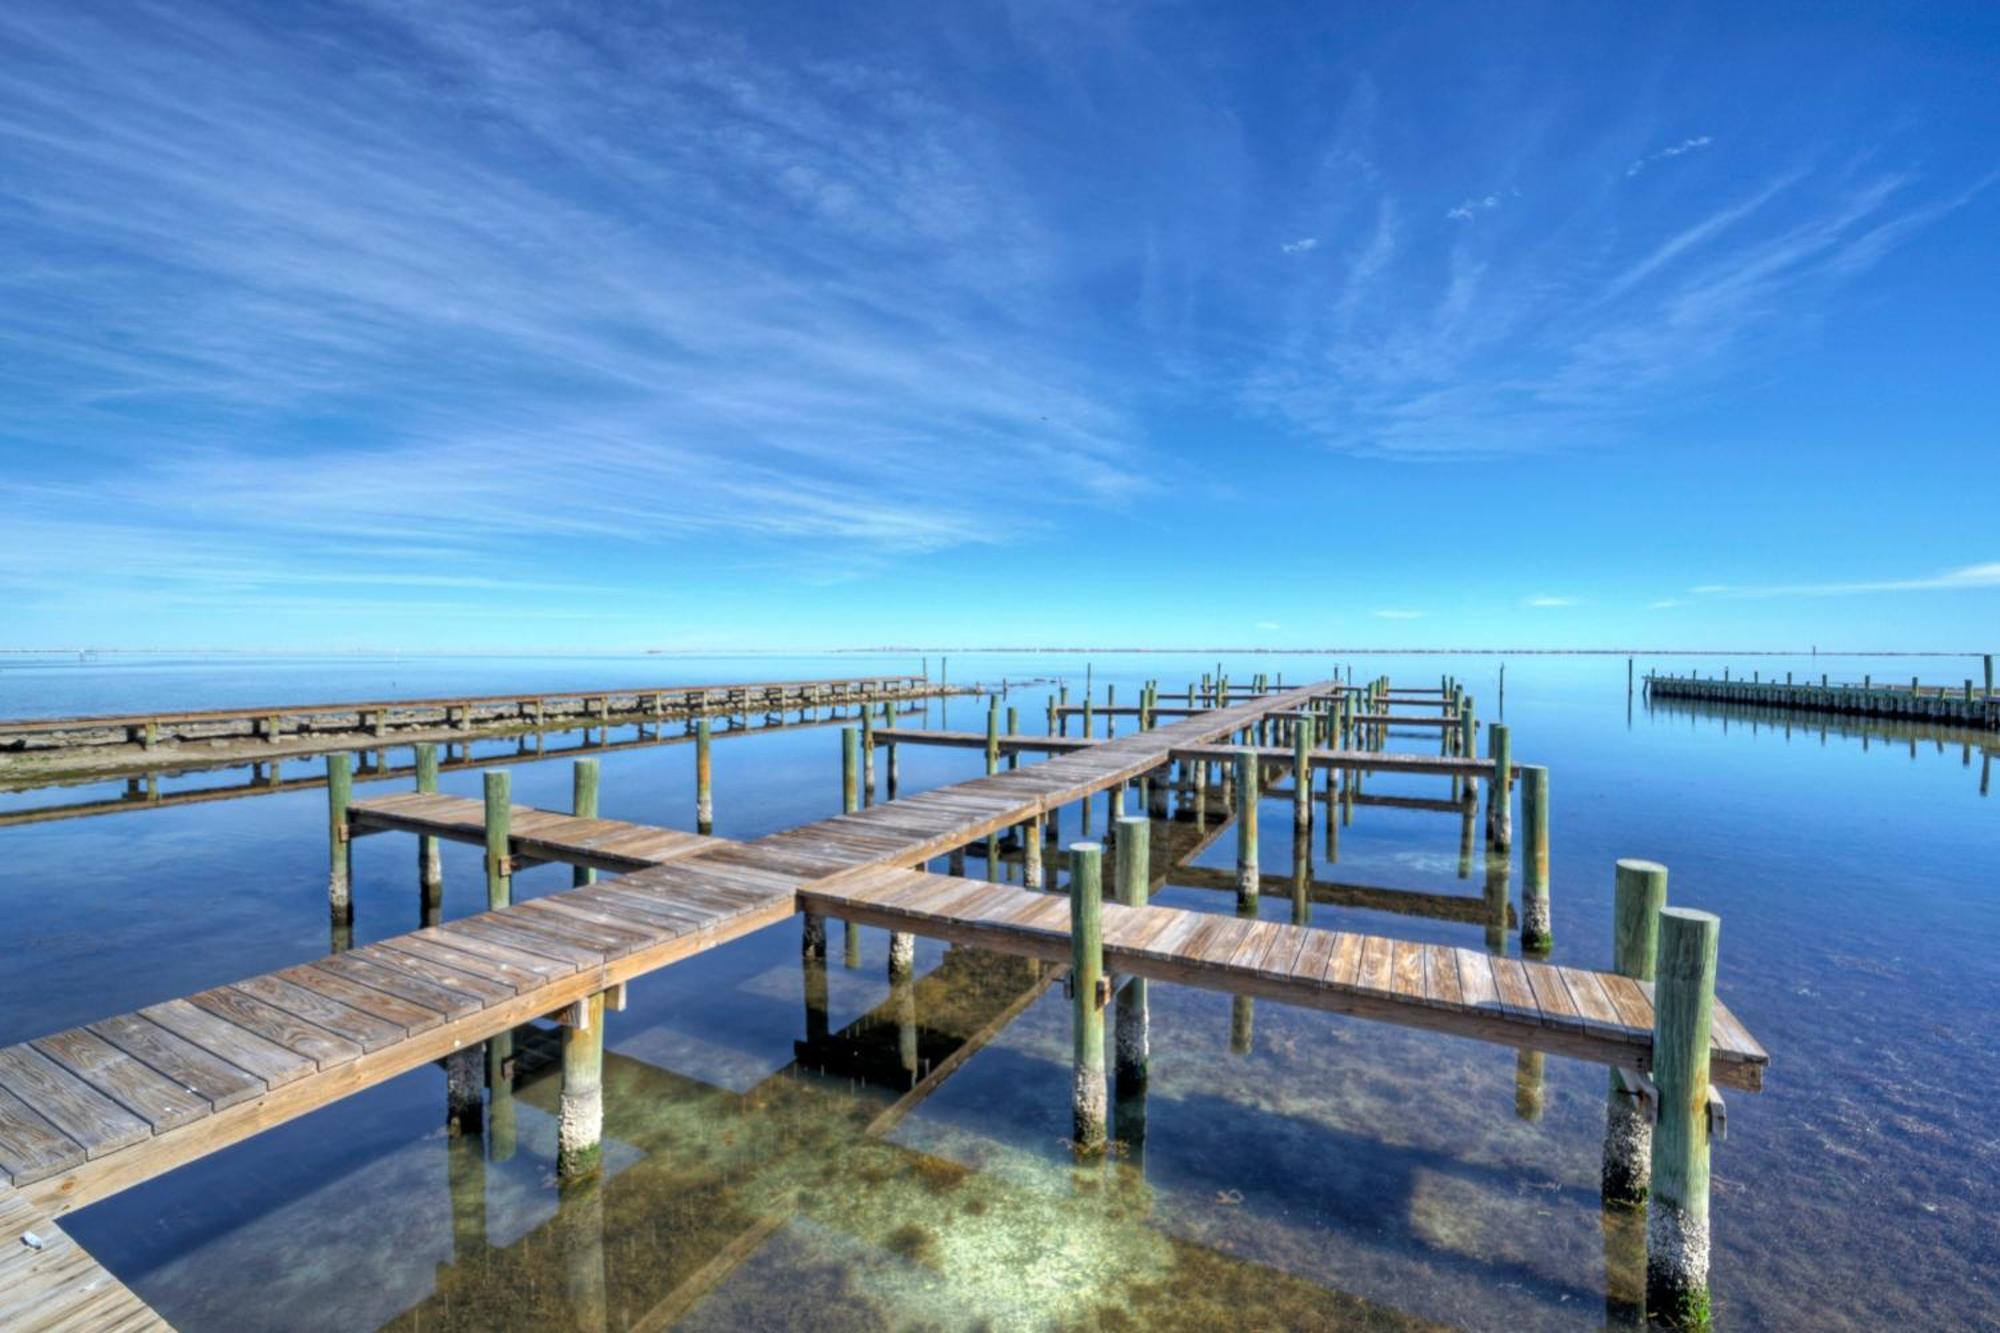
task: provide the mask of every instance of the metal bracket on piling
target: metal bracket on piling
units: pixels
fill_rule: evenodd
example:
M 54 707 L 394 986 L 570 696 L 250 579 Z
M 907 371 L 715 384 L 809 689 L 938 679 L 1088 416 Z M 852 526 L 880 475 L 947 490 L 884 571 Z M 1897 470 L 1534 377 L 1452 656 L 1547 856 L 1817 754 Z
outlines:
M 1622 1094 L 1637 1098 L 1648 1124 L 1657 1124 L 1659 1105 L 1659 1096 L 1656 1084 L 1647 1075 L 1615 1065 L 1612 1072 Z M 1708 1092 L 1706 1109 L 1710 1139 L 1715 1142 L 1726 1141 L 1727 1114 L 1726 1103 L 1721 1093 L 1711 1085 Z

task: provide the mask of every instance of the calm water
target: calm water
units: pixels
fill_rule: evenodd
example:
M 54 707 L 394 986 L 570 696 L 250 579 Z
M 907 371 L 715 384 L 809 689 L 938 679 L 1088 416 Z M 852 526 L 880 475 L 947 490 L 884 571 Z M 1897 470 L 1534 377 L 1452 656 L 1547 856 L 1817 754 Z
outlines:
M 1153 1066 L 1141 1154 L 1088 1172 L 1068 1164 L 1068 1002 L 1022 961 L 921 941 L 915 986 L 891 990 L 883 933 L 862 930 L 854 967 L 833 928 L 827 1035 L 809 1041 L 795 922 L 643 978 L 607 1030 L 607 1169 L 600 1187 L 560 1195 L 552 1172 L 558 1075 L 550 1035 L 523 1029 L 511 1114 L 492 1117 L 485 1140 L 447 1137 L 443 1074 L 429 1066 L 95 1206 L 73 1220 L 76 1236 L 179 1328 L 813 1327 L 1597 1327 L 1629 1261 L 1629 1234 L 1598 1207 L 1604 1071 L 1551 1056 L 1537 1072 L 1511 1050 L 1260 1002 L 1242 1053 L 1228 995 L 1153 985 Z M 1774 1056 L 1767 1092 L 1730 1094 L 1729 1139 L 1715 1150 L 1715 1286 L 1723 1324 L 1743 1328 L 1995 1327 L 2000 1139 L 1993 1110 L 2000 800 L 1984 797 L 1979 743 L 1627 704 L 1622 659 L 1509 660 L 1505 704 L 1518 758 L 1551 766 L 1556 961 L 1607 965 L 1612 861 L 1642 855 L 1670 865 L 1672 900 L 1722 915 L 1721 993 Z M 0 1042 L 10 1042 L 316 956 L 326 951 L 324 795 L 303 791 L 0 829 Z M 0 715 L 918 670 L 916 657 L 25 662 L 0 668 Z M 1481 870 L 1462 878 L 1456 814 L 1362 805 L 1330 858 L 1320 823 L 1311 841 L 1314 878 L 1462 897 L 1455 919 L 1317 904 L 1313 923 L 1478 947 L 1489 937 Z M 838 733 L 825 727 L 734 737 L 716 747 L 717 833 L 746 838 L 838 811 Z M 665 744 L 604 758 L 603 814 L 692 829 L 692 748 Z M 414 840 L 390 835 L 356 843 L 356 937 L 364 942 L 419 925 Z M 1450 669 L 1494 712 L 1496 661 L 1359 658 L 1358 672 L 1424 684 Z M 1266 916 L 1286 918 L 1293 853 L 1288 796 L 1262 810 Z M 1126 704 L 1149 674 L 1173 689 L 1213 662 L 1152 656 L 1094 660 Z M 1083 676 L 1082 659 L 959 657 L 953 680 Z M 976 774 L 977 752 L 905 749 L 905 792 Z M 477 850 L 445 845 L 448 917 L 484 906 Z M 516 800 L 565 807 L 568 763 L 514 762 Z M 1835 675 L 1958 679 L 1966 663 L 1840 662 Z M 116 783 L 0 795 L 0 810 L 119 795 Z M 1329 674 L 1325 660 L 1261 658 L 1230 663 L 1303 681 Z M 1228 912 L 1228 894 L 1170 885 L 1159 901 Z M 1443 795 L 1445 779 L 1374 779 L 1368 794 Z M 565 888 L 568 870 L 544 866 L 516 878 L 517 897 Z M 1041 731 L 1044 688 L 1019 690 L 1024 730 Z M 1739 668 L 1819 674 L 1826 661 L 1763 659 Z M 970 1057 L 911 1097 L 910 1086 L 971 1042 Z M 1191 864 L 1227 869 L 1234 841 L 1226 835 Z M 163 778 L 163 791 L 241 779 L 240 773 Z M 954 702 L 949 725 L 980 726 L 980 704 Z M 1435 750 L 1427 731 L 1395 738 L 1392 749 Z M 476 796 L 479 774 L 459 771 L 444 788 Z

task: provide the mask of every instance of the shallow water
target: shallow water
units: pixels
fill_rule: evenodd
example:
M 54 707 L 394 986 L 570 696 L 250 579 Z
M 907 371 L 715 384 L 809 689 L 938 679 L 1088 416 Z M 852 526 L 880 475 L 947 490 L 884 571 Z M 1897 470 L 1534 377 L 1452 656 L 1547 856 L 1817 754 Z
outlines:
M 516 1088 L 479 1139 L 446 1135 L 443 1073 L 428 1066 L 90 1208 L 72 1220 L 77 1238 L 179 1328 L 826 1327 L 1599 1326 L 1630 1266 L 1629 1225 L 1598 1206 L 1604 1071 L 1552 1056 L 1535 1070 L 1511 1049 L 1258 1002 L 1247 1053 L 1232 1048 L 1242 1009 L 1226 995 L 1153 984 L 1152 1075 L 1134 1155 L 1084 1171 L 1068 1161 L 1068 1001 L 1027 962 L 921 941 L 914 987 L 890 987 L 884 933 L 864 929 L 854 967 L 833 927 L 825 1036 L 810 1041 L 796 924 L 783 924 L 642 979 L 607 1027 L 607 1172 L 598 1187 L 559 1191 L 552 1171 L 557 1074 L 548 1033 L 522 1029 Z M 1668 863 L 1673 901 L 1721 914 L 1720 993 L 1774 1056 L 1764 1094 L 1730 1093 L 1729 1138 L 1714 1150 L 1715 1287 L 1721 1323 L 1735 1327 L 1991 1326 L 2000 1140 L 1987 1091 L 1996 1056 L 1996 802 L 1982 791 L 1981 742 L 1861 724 L 1628 704 L 1622 659 L 1519 658 L 1508 661 L 1505 708 L 1518 759 L 1551 767 L 1555 960 L 1600 968 L 1609 962 L 1611 863 L 1622 855 Z M 324 794 L 306 790 L 0 829 L 0 911 L 9 945 L 0 977 L 0 1042 L 10 1042 L 316 956 L 326 950 Z M 11 662 L 0 674 L 0 714 L 903 672 L 915 658 Z M 1462 878 L 1457 815 L 1362 804 L 1329 859 L 1323 818 L 1311 838 L 1313 878 L 1462 897 L 1451 919 L 1319 902 L 1312 923 L 1478 947 L 1492 931 L 1480 869 Z M 715 747 L 717 833 L 746 838 L 838 811 L 836 728 L 739 735 Z M 693 828 L 692 748 L 672 743 L 604 756 L 605 816 Z M 414 840 L 389 834 L 356 843 L 356 939 L 376 939 L 419 925 Z M 1498 663 L 1488 658 L 1357 659 L 1357 672 L 1421 685 L 1453 671 L 1494 714 Z M 1293 852 L 1288 795 L 1261 810 L 1265 915 L 1288 918 Z M 1214 662 L 1146 655 L 1092 660 L 1128 704 L 1147 675 L 1170 691 Z M 1079 657 L 952 657 L 953 680 L 1065 676 L 1080 691 Z M 978 752 L 904 748 L 905 793 L 977 773 Z M 565 807 L 568 761 L 512 759 L 518 802 Z M 447 917 L 484 906 L 477 850 L 445 844 Z M 1835 676 L 1958 678 L 1963 663 L 1839 662 Z M 1304 681 L 1330 674 L 1324 659 L 1240 658 L 1229 666 Z M 1232 898 L 1170 878 L 1161 902 L 1227 912 Z M 1368 794 L 1442 795 L 1447 780 L 1375 778 Z M 68 788 L 0 796 L 0 810 L 89 797 Z M 566 887 L 565 868 L 520 874 L 517 897 Z M 1016 691 L 1024 731 L 1041 731 L 1044 687 Z M 980 726 L 982 705 L 961 699 L 931 725 Z M 1738 668 L 1819 674 L 1826 661 L 1763 659 Z M 1193 864 L 1226 870 L 1234 842 L 1226 833 Z M 1427 732 L 1396 736 L 1391 749 L 1436 750 Z M 477 773 L 452 772 L 444 789 L 476 796 Z M 210 774 L 162 778 L 163 790 L 230 779 Z M 909 1091 L 971 1042 L 963 1063 Z

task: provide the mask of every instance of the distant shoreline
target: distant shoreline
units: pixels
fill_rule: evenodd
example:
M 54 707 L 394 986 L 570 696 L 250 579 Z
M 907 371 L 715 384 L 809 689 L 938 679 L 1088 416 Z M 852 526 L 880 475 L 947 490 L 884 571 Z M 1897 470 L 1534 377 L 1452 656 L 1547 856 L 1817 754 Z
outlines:
M 567 650 L 389 649 L 134 648 L 0 648 L 0 657 L 147 657 L 168 656 L 210 657 L 447 659 L 452 658 L 623 658 L 642 657 L 699 658 L 830 656 L 986 655 L 1371 656 L 1462 656 L 1507 657 L 1557 656 L 1696 657 L 1872 657 L 1979 658 L 1986 650 L 1899 649 L 1695 648 L 1621 647 L 1579 648 L 1461 647 L 1303 647 L 1189 646 L 1150 648 L 1107 646 L 1073 647 L 1049 646 L 891 646 L 822 648 Z

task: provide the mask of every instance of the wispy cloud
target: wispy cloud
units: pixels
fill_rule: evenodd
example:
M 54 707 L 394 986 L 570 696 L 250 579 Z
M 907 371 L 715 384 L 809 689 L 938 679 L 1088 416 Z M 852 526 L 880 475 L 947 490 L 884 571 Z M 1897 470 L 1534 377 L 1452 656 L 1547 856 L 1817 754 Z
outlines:
M 1670 159 L 1711 146 L 1714 141 L 1712 136 L 1703 135 L 1684 139 L 1678 143 L 1665 147 L 1632 162 L 1625 173 L 1628 178 L 1637 176 L 1651 164 Z
M 1669 597 L 1653 601 L 1647 604 L 1647 608 L 1652 610 L 1667 609 L 1684 606 L 1688 604 L 1685 599 Z
M 1970 565 L 1928 576 L 1854 581 L 1741 586 L 1713 584 L 1690 589 L 1692 595 L 1708 597 L 1757 598 L 1780 597 L 1820 597 L 1905 592 L 1957 591 L 2000 588 L 2000 561 Z
M 1280 622 L 1271 621 L 1258 621 L 1255 626 L 1258 630 L 1269 631 L 1275 631 L 1281 628 Z
M 1042 288 L 1052 246 L 978 118 L 892 65 L 770 61 L 727 31 L 691 31 L 679 17 L 605 17 L 596 41 L 561 40 L 526 10 L 365 8 L 328 24 L 297 10 L 285 24 L 192 8 L 100 15 L 12 8 L 0 17 L 11 74 L 0 89 L 0 219 L 29 255 L 0 280 L 0 384 L 11 418 L 0 430 L 27 490 L 9 519 L 84 536 L 67 483 L 78 482 L 94 515 L 149 551 L 148 577 L 204 586 L 217 572 L 176 539 L 194 523 L 249 552 L 264 582 L 363 584 L 366 543 L 434 536 L 432 587 L 455 586 L 523 542 L 587 539 L 637 547 L 723 535 L 807 578 L 844 564 L 1032 535 L 1066 506 L 1100 510 L 1146 491 L 1128 419 L 1051 336 Z M 26 554 L 10 533 L 0 583 L 32 597 L 50 592 L 19 573 Z M 978 487 L 937 487 L 937 475 L 980 475 Z
M 1546 609 L 1562 608 L 1578 605 L 1581 600 L 1573 597 L 1544 594 L 1537 594 L 1524 599 L 1523 604 L 1527 608 Z
M 1447 212 L 1446 217 L 1453 220 L 1470 221 L 1481 213 L 1495 210 L 1500 206 L 1501 200 L 1496 194 L 1468 198 Z
M 1281 251 L 1286 254 L 1297 254 L 1308 253 L 1316 249 L 1320 243 L 1316 237 L 1303 237 L 1298 239 L 1282 243 L 1280 247 Z
M 1383 609 L 1372 612 L 1374 617 L 1387 620 L 1411 620 L 1422 618 L 1425 613 L 1419 610 L 1399 609 Z

